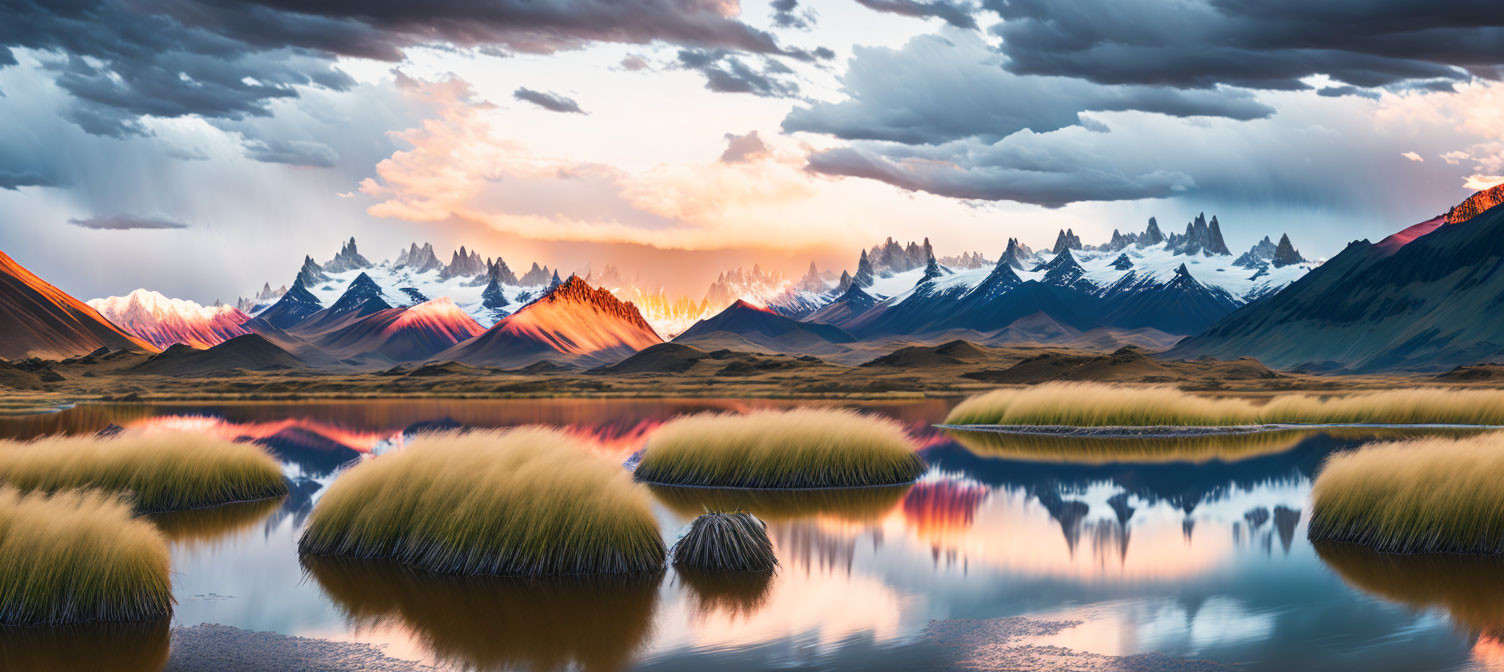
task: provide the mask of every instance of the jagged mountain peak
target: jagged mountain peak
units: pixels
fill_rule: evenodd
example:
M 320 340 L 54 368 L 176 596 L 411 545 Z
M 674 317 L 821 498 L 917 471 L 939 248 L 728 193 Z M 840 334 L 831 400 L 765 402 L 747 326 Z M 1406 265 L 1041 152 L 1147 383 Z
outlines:
M 329 273 L 337 273 L 364 268 L 371 268 L 372 264 L 358 252 L 355 239 L 352 235 L 339 251 L 329 262 L 324 263 L 324 272 Z
M 1477 192 L 1457 205 L 1449 209 L 1445 216 L 1446 223 L 1453 224 L 1468 220 L 1497 205 L 1504 202 L 1504 182 L 1490 188 Z

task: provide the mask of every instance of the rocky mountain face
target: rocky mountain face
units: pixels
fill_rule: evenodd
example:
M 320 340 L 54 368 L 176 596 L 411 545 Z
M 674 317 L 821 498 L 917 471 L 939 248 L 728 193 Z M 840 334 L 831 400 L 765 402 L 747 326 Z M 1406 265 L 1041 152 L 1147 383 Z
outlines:
M 1293 246 L 1287 234 L 1283 234 L 1271 259 L 1274 266 L 1280 267 L 1307 262 Z
M 872 272 L 878 276 L 895 274 L 923 267 L 927 261 L 922 246 L 912 241 L 904 245 L 889 237 L 880 245 L 875 246 L 866 251 L 871 264 Z
M 943 256 L 939 258 L 938 263 L 943 266 L 959 269 L 969 269 L 980 268 L 986 266 L 991 266 L 994 262 L 988 260 L 979 252 L 974 251 L 955 255 Z
M 1218 255 L 1232 255 L 1223 238 L 1217 218 L 1213 216 L 1209 224 L 1202 212 L 1187 225 L 1186 231 L 1182 234 L 1171 234 L 1167 240 L 1170 249 L 1177 254 L 1213 256 Z
M 1055 243 L 1050 253 L 1057 255 L 1068 250 L 1079 250 L 1084 248 L 1080 239 L 1070 228 L 1059 232 Z
M 351 237 L 342 247 L 332 260 L 323 265 L 323 272 L 328 273 L 339 273 L 347 271 L 370 268 L 372 264 L 358 252 L 355 239 Z
M 541 266 L 535 261 L 529 271 L 519 278 L 519 284 L 525 286 L 542 286 L 549 285 L 555 273 L 546 266 Z
M 1479 191 L 1452 208 L 1444 215 L 1446 223 L 1452 224 L 1468 220 L 1497 205 L 1504 202 L 1504 182 L 1488 189 Z
M 1471 198 L 1440 217 L 1415 225 L 1376 244 L 1361 239 L 1280 292 L 1242 308 L 1177 346 L 1170 355 L 1191 358 L 1205 355 L 1225 359 L 1250 356 L 1277 368 L 1303 368 L 1358 372 L 1400 370 L 1431 371 L 1504 358 L 1504 262 L 1504 208 L 1493 207 L 1465 220 L 1460 217 L 1504 195 L 1497 192 Z
M 102 348 L 148 352 L 156 352 L 157 348 L 114 324 L 94 309 L 35 275 L 4 253 L 0 251 L 0 326 L 5 338 L 0 338 L 0 358 L 13 360 L 31 357 L 62 358 L 88 354 Z
M 406 268 L 416 273 L 420 273 L 431 270 L 440 270 L 446 267 L 438 258 L 431 243 L 426 243 L 421 248 L 413 242 L 408 249 L 400 252 L 392 262 L 395 268 Z
M 324 271 L 323 267 L 316 263 L 311 256 L 306 256 L 303 263 L 295 278 L 295 284 L 301 283 L 305 288 L 328 282 L 330 278 Z
M 1245 268 L 1256 268 L 1273 259 L 1277 248 L 1276 244 L 1266 235 L 1262 240 L 1255 244 L 1246 252 L 1241 255 L 1234 261 L 1233 265 Z
M 1158 225 L 1156 218 L 1150 217 L 1145 230 L 1142 234 L 1138 236 L 1135 245 L 1140 248 L 1149 247 L 1163 243 L 1165 239 Z
M 487 272 L 487 265 L 476 251 L 467 251 L 463 245 L 454 252 L 450 262 L 440 273 L 440 277 L 446 279 L 456 277 L 464 277 L 477 276 Z
M 1035 255 L 1032 250 L 1020 242 L 1015 238 L 1009 238 L 1007 246 L 999 260 L 999 263 L 1003 263 L 1015 269 L 1021 270 L 1025 268 L 1025 260 Z

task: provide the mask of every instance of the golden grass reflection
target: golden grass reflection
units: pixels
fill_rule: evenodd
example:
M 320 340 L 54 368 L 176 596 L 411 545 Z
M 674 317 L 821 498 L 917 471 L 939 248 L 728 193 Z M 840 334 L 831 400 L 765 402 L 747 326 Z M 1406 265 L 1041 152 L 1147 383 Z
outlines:
M 82 670 L 110 670 L 114 672 L 160 672 L 169 662 L 170 638 L 169 620 L 164 619 L 158 622 L 137 624 L 96 624 L 51 628 L 0 627 L 0 669 L 34 672 L 76 672 Z
M 613 671 L 626 668 L 650 635 L 662 575 L 533 579 L 435 576 L 390 563 L 304 556 L 304 568 L 356 629 L 404 628 L 436 660 L 474 670 L 512 669 Z
M 863 523 L 876 522 L 900 504 L 911 485 L 835 489 L 779 490 L 728 489 L 670 486 L 653 484 L 648 486 L 654 497 L 676 514 L 691 518 L 708 511 L 730 511 L 740 509 L 751 513 L 768 522 L 783 521 L 811 517 L 826 517 L 848 522 Z
M 286 499 L 286 495 L 275 497 L 204 508 L 150 514 L 146 516 L 174 546 L 193 549 L 211 548 L 224 539 L 254 528 L 278 510 Z
M 1504 559 L 1485 556 L 1448 555 L 1403 555 L 1379 553 L 1355 544 L 1318 542 L 1314 544 L 1319 557 L 1349 585 L 1359 590 L 1382 599 L 1417 609 L 1442 608 L 1459 627 L 1495 640 L 1504 638 Z

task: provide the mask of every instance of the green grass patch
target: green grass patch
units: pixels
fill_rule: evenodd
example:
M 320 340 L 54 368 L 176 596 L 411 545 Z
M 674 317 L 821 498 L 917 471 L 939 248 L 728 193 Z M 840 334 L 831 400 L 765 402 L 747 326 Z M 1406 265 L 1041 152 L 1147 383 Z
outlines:
M 148 433 L 127 431 L 111 437 L 87 436 L 47 437 L 29 441 L 0 441 L 0 482 L 24 490 L 50 492 L 71 489 L 96 489 L 129 495 L 138 511 L 153 512 L 204 507 L 284 495 L 288 491 L 278 462 L 257 445 L 234 442 L 204 434 L 189 432 Z
M 770 572 L 777 568 L 778 562 L 764 523 L 748 513 L 738 511 L 729 513 L 712 512 L 703 514 L 694 520 L 689 529 L 674 545 L 672 551 L 673 564 L 676 569 L 722 572 Z
M 901 425 L 891 420 L 846 410 L 798 409 L 783 411 L 764 410 L 741 414 L 708 413 L 675 418 L 651 434 L 635 473 L 639 480 L 657 484 L 734 488 L 829 488 L 890 485 L 911 482 L 923 474 L 927 466 L 915 453 L 916 447 Z
M 539 428 L 421 435 L 400 451 L 366 460 L 342 472 L 316 504 L 298 547 L 305 554 L 391 560 L 441 574 L 545 576 L 658 572 L 664 568 L 666 550 L 644 488 L 634 484 L 629 473 L 562 432 Z
M 170 558 L 165 540 L 149 521 L 133 518 L 132 506 L 120 496 L 94 491 L 65 491 L 52 494 L 24 493 L 10 487 L 0 487 L 0 625 L 42 626 L 99 622 L 135 622 L 169 618 L 173 605 L 169 574 Z
M 1310 540 L 1355 543 L 1383 552 L 1493 554 L 1504 554 L 1504 436 L 1493 433 L 1464 439 L 1428 439 L 1372 445 L 1359 450 L 1331 455 L 1323 466 L 1312 488 L 1312 515 L 1308 530 Z
M 1219 426 L 1273 424 L 1443 424 L 1504 425 L 1504 390 L 1463 390 L 1432 388 L 1387 390 L 1326 397 L 1304 394 L 1280 394 L 1262 404 L 1249 399 L 1205 397 L 1165 386 L 1127 386 L 1091 383 L 1051 383 L 1024 388 L 995 390 L 963 401 L 948 414 L 945 425 L 1020 425 L 1085 427 L 1124 426 Z

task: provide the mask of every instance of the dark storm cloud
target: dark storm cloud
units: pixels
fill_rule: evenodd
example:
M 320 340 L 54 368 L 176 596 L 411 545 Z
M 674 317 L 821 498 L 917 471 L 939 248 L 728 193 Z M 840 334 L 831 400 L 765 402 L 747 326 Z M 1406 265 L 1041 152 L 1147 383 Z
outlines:
M 256 161 L 306 167 L 330 168 L 335 165 L 339 157 L 334 149 L 326 145 L 315 141 L 273 138 L 249 139 L 242 143 L 246 156 Z
M 707 50 L 685 49 L 678 52 L 678 60 L 682 67 L 698 71 L 706 77 L 706 88 L 712 91 L 728 93 L 749 93 L 763 97 L 790 97 L 798 95 L 799 88 L 793 77 L 793 71 L 778 61 L 770 58 L 762 58 L 760 68 L 750 64 L 740 56 L 727 50 Z
M 938 18 L 953 26 L 975 30 L 978 26 L 972 14 L 976 9 L 968 4 L 948 2 L 944 0 L 933 0 L 929 2 L 919 2 L 915 0 L 856 0 L 860 4 L 874 10 L 919 18 Z
M 1071 78 L 1022 76 L 1008 72 L 980 38 L 975 35 L 950 39 L 932 35 L 915 38 L 898 50 L 865 47 L 856 49 L 842 80 L 847 98 L 837 102 L 822 102 L 792 110 L 783 121 L 783 130 L 816 132 L 850 140 L 880 140 L 914 144 L 936 144 L 967 137 L 995 140 L 1024 129 L 1045 132 L 1081 124 L 1081 112 L 1138 110 L 1180 117 L 1205 116 L 1247 120 L 1269 117 L 1275 109 L 1254 99 L 1249 92 L 1232 89 L 1191 91 L 1159 86 L 1103 86 Z
M 514 98 L 520 101 L 528 102 L 548 110 L 556 112 L 585 114 L 576 101 L 572 99 L 555 93 L 532 90 L 524 87 L 520 87 L 514 91 Z
M 792 28 L 807 29 L 812 27 L 814 23 L 813 11 L 809 10 L 798 11 L 798 0 L 773 0 L 770 5 L 774 10 L 773 20 L 776 25 L 783 28 Z
M 1335 97 L 1352 96 L 1376 100 L 1380 97 L 1378 93 L 1372 90 L 1346 85 L 1341 86 L 1325 87 L 1317 90 L 1317 95 L 1325 97 Z
M 1093 163 L 1056 160 L 1040 162 L 1029 156 L 995 157 L 1003 160 L 962 164 L 923 152 L 911 154 L 900 148 L 874 151 L 860 147 L 843 147 L 815 153 L 809 157 L 808 170 L 821 174 L 875 179 L 911 191 L 920 191 L 960 199 L 997 201 L 1004 200 L 1034 204 L 1052 208 L 1079 201 L 1113 201 L 1176 196 L 1195 185 L 1187 174 L 1157 169 L 1132 175 Z M 968 153 L 986 149 L 973 146 L 964 149 Z
M 1007 67 L 1015 73 L 1074 77 L 1105 84 L 1138 84 L 1206 88 L 1221 84 L 1260 89 L 1296 90 L 1310 88 L 1300 79 L 1321 73 L 1347 85 L 1367 88 L 1394 85 L 1413 80 L 1465 80 L 1475 76 L 1498 79 L 1504 59 L 1504 30 L 1495 0 L 1437 3 L 1431 0 L 1259 0 L 1196 0 L 1168 3 L 1157 0 L 1083 0 L 1075 3 L 1046 0 L 984 0 L 984 6 L 1005 19 L 992 30 L 1003 39 L 1001 50 L 1010 59 Z
M 15 191 L 22 187 L 33 186 L 57 186 L 57 181 L 53 178 L 36 171 L 27 169 L 7 169 L 0 166 L 0 189 Z
M 127 214 L 118 214 L 108 216 L 68 220 L 70 224 L 85 228 L 99 230 L 130 230 L 153 229 L 186 229 L 188 225 L 163 216 L 139 216 Z
M 297 96 L 300 85 L 347 90 L 354 82 L 331 64 L 337 55 L 399 61 L 404 48 L 419 44 L 440 44 L 541 53 L 580 47 L 596 41 L 643 44 L 659 40 L 695 48 L 815 60 L 814 52 L 781 49 L 770 34 L 738 21 L 720 0 L 438 0 L 423 2 L 328 0 L 160 0 L 152 3 L 133 0 L 13 0 L 5 3 L 5 20 L 0 22 L 0 66 L 16 64 L 9 46 L 44 51 L 45 64 L 59 85 L 78 100 L 68 118 L 93 134 L 118 137 L 145 133 L 140 117 L 200 117 L 235 120 L 268 115 L 273 101 Z M 758 73 L 728 57 L 714 76 L 733 89 L 732 79 L 753 81 L 748 90 L 770 92 L 780 88 L 754 79 Z

